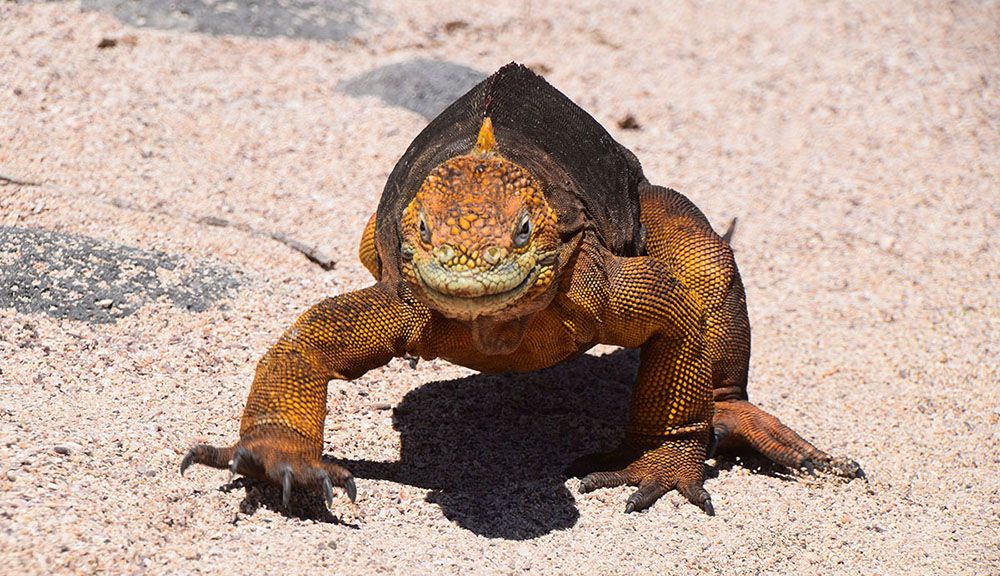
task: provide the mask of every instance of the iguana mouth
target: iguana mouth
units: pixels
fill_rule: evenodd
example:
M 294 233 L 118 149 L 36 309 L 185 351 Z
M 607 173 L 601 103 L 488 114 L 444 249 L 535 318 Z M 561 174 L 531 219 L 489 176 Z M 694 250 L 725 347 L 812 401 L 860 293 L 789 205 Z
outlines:
M 469 319 L 499 312 L 528 292 L 538 279 L 547 264 L 543 262 L 536 262 L 513 286 L 491 293 L 488 285 L 476 279 L 474 275 L 463 277 L 449 272 L 445 272 L 452 285 L 449 289 L 440 284 L 430 281 L 424 268 L 418 265 L 413 266 L 414 275 L 425 296 L 434 303 L 434 307 L 446 315 Z
M 470 282 L 462 287 L 466 290 L 453 289 L 447 290 L 433 284 L 424 277 L 419 266 L 415 266 L 416 275 L 422 287 L 429 293 L 441 299 L 469 302 L 477 302 L 486 303 L 505 300 L 519 293 L 537 278 L 540 267 L 536 265 L 529 270 L 516 285 L 510 288 L 491 293 L 486 285 L 475 282 Z M 471 290 L 476 292 L 469 294 L 459 294 L 455 292 L 467 292 Z

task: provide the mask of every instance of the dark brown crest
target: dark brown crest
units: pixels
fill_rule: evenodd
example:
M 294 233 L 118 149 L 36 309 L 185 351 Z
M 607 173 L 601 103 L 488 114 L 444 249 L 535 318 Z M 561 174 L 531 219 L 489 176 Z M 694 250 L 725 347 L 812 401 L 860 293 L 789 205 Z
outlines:
M 469 153 L 475 145 L 484 118 L 489 117 L 492 123 L 497 153 L 529 170 L 543 185 L 546 197 L 559 219 L 561 236 L 568 239 L 586 229 L 591 229 L 610 251 L 621 256 L 637 255 L 643 251 L 643 235 L 639 220 L 638 184 L 643 178 L 641 167 L 634 155 L 614 140 L 596 120 L 541 77 L 522 65 L 512 63 L 505 66 L 461 97 L 430 122 L 414 140 L 393 169 L 384 188 L 377 215 L 376 238 L 383 274 L 394 275 L 399 269 L 400 217 L 426 176 L 434 167 L 452 157 Z

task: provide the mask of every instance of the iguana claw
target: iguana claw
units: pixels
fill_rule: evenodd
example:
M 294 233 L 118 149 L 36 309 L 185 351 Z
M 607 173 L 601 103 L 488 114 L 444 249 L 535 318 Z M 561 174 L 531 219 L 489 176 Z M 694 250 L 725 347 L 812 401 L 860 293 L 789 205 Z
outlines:
M 333 501 L 333 488 L 331 480 L 328 473 L 323 472 L 323 478 L 322 482 L 323 486 L 324 497 L 327 507 L 332 507 Z
M 630 495 L 625 505 L 625 513 L 637 512 L 646 509 L 671 490 L 675 489 L 709 515 L 715 515 L 709 494 L 703 487 L 703 451 L 697 439 L 691 438 L 666 439 L 659 447 L 644 451 L 627 442 L 612 452 L 584 458 L 572 466 L 579 474 L 587 464 L 598 467 L 598 471 L 591 472 L 582 478 L 579 487 L 580 493 L 587 493 L 597 489 L 627 485 L 638 486 L 637 490 Z
M 809 459 L 805 459 L 802 463 L 800 470 L 805 474 L 809 476 L 816 477 L 816 467 L 814 463 Z
M 289 500 L 291 492 L 292 480 L 292 472 L 290 467 L 286 466 L 282 475 L 282 504 L 284 508 L 288 507 Z
M 352 503 L 356 502 L 357 496 L 357 490 L 354 478 L 353 477 L 349 477 L 344 480 L 344 487 Z
M 643 481 L 639 488 L 628 498 L 626 506 L 626 513 L 643 510 L 649 507 L 658 499 L 667 492 L 667 488 L 655 481 Z
M 238 472 L 240 463 L 243 458 L 247 454 L 246 450 L 242 448 L 238 448 L 235 452 L 233 457 L 229 464 L 230 477 L 228 481 L 232 482 Z
M 223 448 L 206 445 L 197 445 L 190 449 L 181 461 L 180 470 L 182 475 L 193 464 L 201 464 L 220 469 L 227 469 L 230 473 L 230 484 L 237 474 L 280 486 L 283 507 L 288 508 L 293 488 L 311 490 L 320 489 L 327 507 L 332 507 L 334 485 L 341 485 L 353 503 L 357 497 L 357 488 L 353 477 L 349 471 L 334 463 L 324 461 L 319 452 L 292 433 L 282 430 L 270 429 L 260 433 L 245 434 L 236 446 Z
M 712 503 L 711 498 L 707 498 L 702 504 L 702 508 L 708 516 L 715 516 L 715 512 L 714 507 Z
M 853 478 L 865 479 L 866 475 L 864 471 L 858 463 L 848 458 L 840 457 L 831 457 L 828 461 L 822 462 L 818 467 L 821 471 L 848 479 L 855 479 Z
M 193 449 L 188 451 L 182 460 L 180 467 L 180 475 L 184 476 L 186 469 L 190 467 L 194 460 L 194 453 Z
M 191 448 L 186 454 L 182 460 L 180 467 L 180 473 L 183 476 L 188 468 L 193 464 L 198 463 L 216 468 L 227 468 L 230 460 L 234 453 L 235 448 L 218 448 L 210 445 L 200 444 Z

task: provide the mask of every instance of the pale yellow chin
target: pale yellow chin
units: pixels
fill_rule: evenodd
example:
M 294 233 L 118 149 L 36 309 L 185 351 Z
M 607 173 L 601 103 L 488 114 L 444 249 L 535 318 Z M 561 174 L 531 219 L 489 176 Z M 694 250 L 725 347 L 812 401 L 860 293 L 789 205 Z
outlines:
M 473 320 L 479 317 L 495 315 L 509 308 L 531 290 L 544 270 L 542 266 L 533 266 L 526 271 L 497 277 L 482 278 L 474 274 L 433 271 L 433 264 L 422 266 L 416 263 L 413 268 L 416 279 L 423 294 L 436 310 L 449 317 L 460 320 Z

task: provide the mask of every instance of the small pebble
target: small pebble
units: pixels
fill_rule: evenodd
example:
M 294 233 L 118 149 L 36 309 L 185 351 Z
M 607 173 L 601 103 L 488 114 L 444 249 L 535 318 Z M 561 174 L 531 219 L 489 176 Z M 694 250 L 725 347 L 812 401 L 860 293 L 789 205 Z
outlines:
M 73 442 L 65 442 L 56 445 L 53 447 L 53 451 L 58 454 L 64 455 L 68 455 L 73 452 L 81 450 L 83 448 L 80 444 Z

